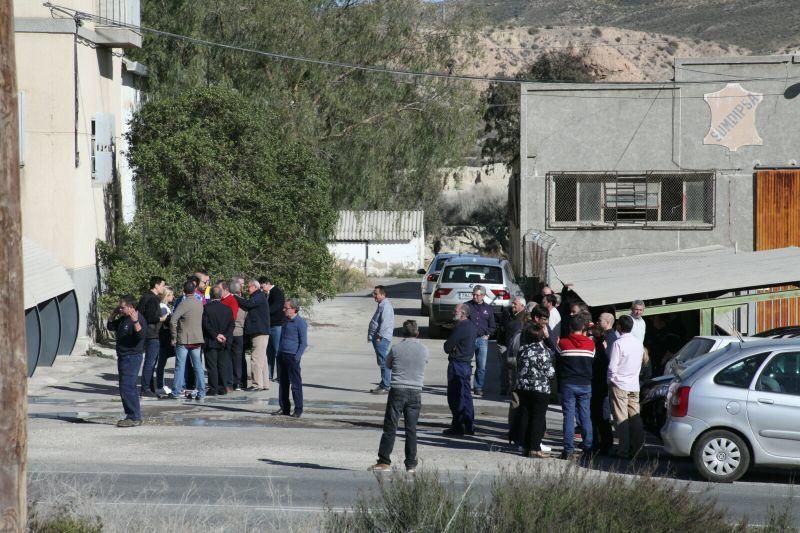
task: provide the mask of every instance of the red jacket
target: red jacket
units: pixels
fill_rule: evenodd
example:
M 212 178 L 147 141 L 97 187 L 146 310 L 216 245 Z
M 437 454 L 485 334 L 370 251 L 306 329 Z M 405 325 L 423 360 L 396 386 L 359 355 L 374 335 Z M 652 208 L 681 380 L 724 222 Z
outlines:
M 581 334 L 570 333 L 567 337 L 562 337 L 559 341 L 560 352 L 557 357 L 557 373 L 559 384 L 590 385 L 592 381 L 595 346 L 592 338 Z
M 234 320 L 235 321 L 238 314 L 239 306 L 238 302 L 233 294 L 229 294 L 227 297 L 220 299 L 221 303 L 225 305 L 231 309 Z

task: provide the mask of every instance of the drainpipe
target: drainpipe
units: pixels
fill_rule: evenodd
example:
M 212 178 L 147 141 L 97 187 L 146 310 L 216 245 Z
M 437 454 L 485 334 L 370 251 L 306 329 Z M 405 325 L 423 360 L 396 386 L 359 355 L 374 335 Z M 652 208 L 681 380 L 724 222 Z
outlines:
M 365 276 L 368 276 L 368 270 L 369 248 L 369 240 L 364 240 L 365 248 L 364 272 Z
M 73 41 L 73 53 L 74 97 L 74 160 L 75 168 L 78 168 L 80 163 L 79 142 L 79 135 L 78 131 L 79 127 L 79 88 L 78 59 L 78 32 L 82 22 L 76 16 L 75 21 L 75 31 Z

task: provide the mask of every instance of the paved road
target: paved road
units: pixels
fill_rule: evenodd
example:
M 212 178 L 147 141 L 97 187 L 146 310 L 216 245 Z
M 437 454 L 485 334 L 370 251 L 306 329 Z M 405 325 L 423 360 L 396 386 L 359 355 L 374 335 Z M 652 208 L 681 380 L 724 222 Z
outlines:
M 304 418 L 298 420 L 267 415 L 275 406 L 275 391 L 237 393 L 199 405 L 194 402 L 143 400 L 144 427 L 124 430 L 112 425 L 121 414 L 114 359 L 77 357 L 61 358 L 52 369 L 39 369 L 29 383 L 29 437 L 30 493 L 33 499 L 51 503 L 72 501 L 105 515 L 114 530 L 129 530 L 169 516 L 177 522 L 162 526 L 176 530 L 203 515 L 211 526 L 234 519 L 233 531 L 263 520 L 271 529 L 290 529 L 299 516 L 315 518 L 327 503 L 337 509 L 351 505 L 358 494 L 375 494 L 376 478 L 364 469 L 375 461 L 385 399 L 367 392 L 379 379 L 374 354 L 366 341 L 366 325 L 375 306 L 366 290 L 316 305 L 310 317 L 310 348 L 302 363 L 307 402 Z M 502 398 L 490 395 L 476 402 L 479 436 L 455 441 L 440 436 L 449 419 L 444 390 L 446 363 L 441 340 L 422 339 L 432 352 L 426 375 L 419 443 L 422 469 L 433 469 L 460 482 L 467 476 L 479 474 L 474 486 L 479 493 L 487 489 L 500 470 L 523 468 L 530 463 L 504 442 L 506 405 Z M 719 505 L 731 510 L 732 521 L 747 514 L 753 522 L 762 522 L 771 503 L 779 505 L 794 497 L 788 472 L 757 472 L 732 485 L 709 485 L 698 481 L 689 461 L 667 459 L 656 442 L 648 445 L 648 457 L 655 476 L 688 483 L 688 490 L 700 497 L 716 497 Z M 418 316 L 418 284 L 401 280 L 388 280 L 399 324 L 406 318 L 416 318 L 425 326 L 428 320 Z M 551 405 L 546 442 L 557 448 L 560 438 L 560 411 Z M 632 472 L 641 467 L 601 460 L 593 467 L 599 476 L 608 471 Z M 548 460 L 545 468 L 555 471 L 565 467 L 562 461 Z M 402 453 L 402 439 L 394 451 Z

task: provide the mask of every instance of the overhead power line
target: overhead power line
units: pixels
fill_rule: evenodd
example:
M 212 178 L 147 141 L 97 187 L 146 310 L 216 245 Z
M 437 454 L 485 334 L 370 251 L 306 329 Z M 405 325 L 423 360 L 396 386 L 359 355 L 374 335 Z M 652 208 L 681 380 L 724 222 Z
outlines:
M 576 82 L 565 80 L 541 80 L 509 78 L 410 70 L 393 68 L 377 65 L 360 64 L 314 58 L 291 54 L 272 52 L 223 43 L 165 31 L 138 25 L 129 24 L 86 12 L 46 2 L 42 5 L 48 8 L 53 16 L 64 15 L 77 21 L 89 21 L 106 26 L 129 29 L 139 33 L 148 33 L 171 39 L 183 41 L 203 46 L 218 48 L 282 60 L 311 64 L 329 67 L 363 71 L 407 77 L 416 77 L 505 84 L 535 83 L 557 85 L 572 85 Z M 792 79 L 800 80 L 800 76 L 792 77 L 783 77 L 774 78 L 758 77 L 714 80 L 719 83 L 749 81 L 786 81 Z M 707 80 L 686 80 L 675 86 L 691 84 L 707 84 Z M 642 85 L 649 82 L 613 82 L 617 85 Z M 585 98 L 611 98 L 606 96 L 581 96 Z M 671 84 L 676 82 L 655 82 L 663 84 Z M 560 97 L 575 97 L 566 95 L 556 95 Z

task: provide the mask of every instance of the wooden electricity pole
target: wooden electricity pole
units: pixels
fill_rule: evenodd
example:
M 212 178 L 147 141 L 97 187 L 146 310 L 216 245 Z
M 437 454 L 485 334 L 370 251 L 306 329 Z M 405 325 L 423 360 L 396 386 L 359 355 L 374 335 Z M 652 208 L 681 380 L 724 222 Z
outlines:
M 26 526 L 26 457 L 27 453 L 26 430 L 26 393 L 27 383 L 23 288 L 21 218 L 19 170 L 18 116 L 14 38 L 13 0 L 0 0 L 0 294 L 4 295 L 0 300 L 0 365 L 0 531 L 23 532 Z

